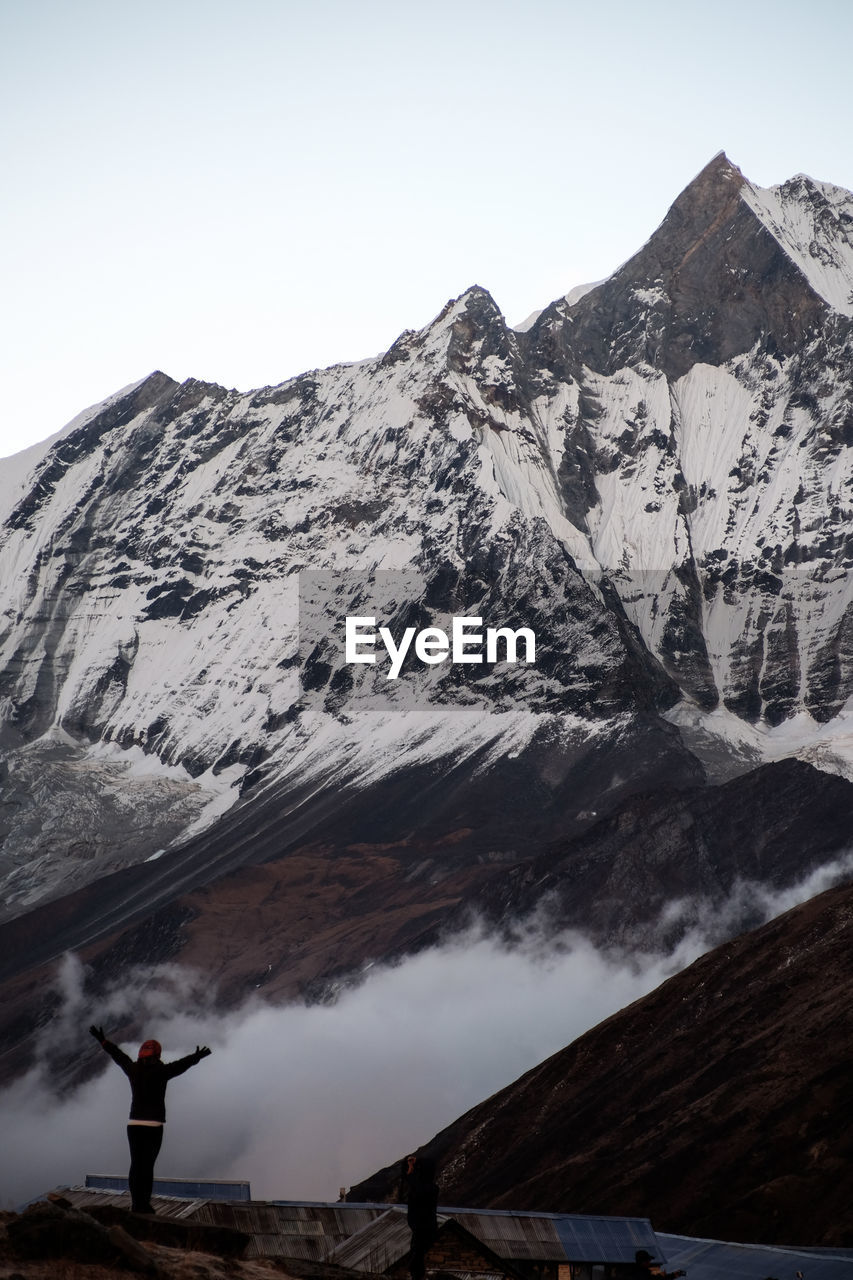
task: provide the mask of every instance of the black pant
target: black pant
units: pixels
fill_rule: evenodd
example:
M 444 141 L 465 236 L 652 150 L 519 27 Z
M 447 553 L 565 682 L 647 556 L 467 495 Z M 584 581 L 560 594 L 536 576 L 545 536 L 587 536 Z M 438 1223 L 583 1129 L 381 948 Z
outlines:
M 153 1126 L 128 1124 L 127 1130 L 131 1161 L 128 1178 L 133 1212 L 151 1212 L 151 1199 L 155 1162 L 162 1143 L 163 1133 L 163 1125 Z
M 424 1228 L 412 1228 L 411 1235 L 411 1249 L 409 1263 L 409 1269 L 412 1280 L 424 1280 L 426 1272 L 426 1256 L 436 1237 L 436 1230 L 431 1227 Z

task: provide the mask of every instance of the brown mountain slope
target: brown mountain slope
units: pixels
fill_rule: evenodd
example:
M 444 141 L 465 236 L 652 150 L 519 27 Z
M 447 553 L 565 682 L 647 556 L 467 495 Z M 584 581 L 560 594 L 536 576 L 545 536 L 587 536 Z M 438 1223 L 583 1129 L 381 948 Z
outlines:
M 843 884 L 705 956 L 646 997 L 618 1013 L 455 1122 L 422 1149 L 438 1159 L 443 1203 L 488 1207 L 648 1215 L 659 1229 L 687 1234 L 772 1243 L 853 1245 L 853 1202 L 850 1195 L 850 1161 L 853 1150 L 851 1075 L 853 976 L 853 886 Z M 350 1190 L 350 1199 L 378 1198 L 392 1190 L 394 1166 Z
M 55 976 L 57 961 L 70 949 L 87 965 L 86 988 L 93 1010 L 133 967 L 177 962 L 203 973 L 222 1007 L 233 1007 L 258 990 L 270 1001 L 322 997 L 370 963 L 414 953 L 480 917 L 500 930 L 535 912 L 556 931 L 578 927 L 599 945 L 644 949 L 674 947 L 692 921 L 688 910 L 661 930 L 661 915 L 669 902 L 689 898 L 721 912 L 714 941 L 742 932 L 764 918 L 746 894 L 739 913 L 730 909 L 738 880 L 784 889 L 843 853 L 853 829 L 853 784 L 790 759 L 768 765 L 721 785 L 661 789 L 629 797 L 578 836 L 543 845 L 531 834 L 506 861 L 489 847 L 496 825 L 481 818 L 490 794 L 448 810 L 443 828 L 437 821 L 418 829 L 410 806 L 396 804 L 402 784 L 374 788 L 326 826 L 327 840 L 289 843 L 287 825 L 272 806 L 253 815 L 249 807 L 186 848 L 112 875 L 0 926 L 0 1082 L 14 1078 L 32 1061 L 36 1034 L 54 1018 L 63 998 Z M 367 811 L 375 815 L 382 801 L 391 816 L 383 818 L 382 843 L 364 841 Z M 68 1071 L 80 1070 L 79 1046 L 66 1046 Z M 131 1037 L 140 1029 L 130 1022 L 113 1030 Z M 502 824 L 507 836 L 516 837 L 508 817 Z M 514 820 L 523 822 L 526 811 L 518 804 Z M 479 824 L 465 827 L 465 813 Z

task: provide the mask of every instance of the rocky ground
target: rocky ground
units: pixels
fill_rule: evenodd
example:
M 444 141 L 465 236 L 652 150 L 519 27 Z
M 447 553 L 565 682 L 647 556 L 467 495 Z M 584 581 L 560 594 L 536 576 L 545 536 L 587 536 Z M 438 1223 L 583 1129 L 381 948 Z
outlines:
M 135 1273 L 159 1280 L 288 1280 L 345 1280 L 355 1274 L 333 1264 L 320 1265 L 297 1260 L 249 1259 L 242 1257 L 250 1238 L 240 1231 L 135 1215 L 117 1207 L 105 1206 L 86 1212 L 75 1208 L 58 1194 L 54 1194 L 19 1213 L 0 1213 L 0 1280 L 108 1280 Z

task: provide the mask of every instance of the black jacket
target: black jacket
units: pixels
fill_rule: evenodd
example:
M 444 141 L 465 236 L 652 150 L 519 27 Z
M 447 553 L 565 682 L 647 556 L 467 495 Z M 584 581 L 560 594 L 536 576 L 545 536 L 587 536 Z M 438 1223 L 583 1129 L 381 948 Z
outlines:
M 413 1234 L 432 1241 L 437 1233 L 437 1206 L 439 1191 L 435 1181 L 435 1163 L 430 1157 L 419 1157 L 415 1160 L 414 1169 L 407 1179 L 406 1197 L 407 1205 L 407 1220 Z
M 124 1072 L 130 1081 L 132 1093 L 129 1119 L 165 1122 L 165 1094 L 168 1081 L 174 1077 L 181 1074 L 200 1061 L 202 1055 L 196 1052 L 168 1064 L 156 1058 L 145 1058 L 134 1061 L 117 1046 L 108 1040 L 103 1040 L 102 1047 Z

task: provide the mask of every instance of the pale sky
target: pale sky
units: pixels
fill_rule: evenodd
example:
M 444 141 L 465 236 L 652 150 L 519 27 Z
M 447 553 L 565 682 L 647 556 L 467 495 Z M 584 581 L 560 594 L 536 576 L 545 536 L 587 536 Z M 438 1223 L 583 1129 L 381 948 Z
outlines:
M 685 184 L 720 148 L 761 186 L 801 173 L 853 188 L 849 56 L 853 43 L 853 5 L 843 0 L 718 0 L 714 5 L 683 0 L 429 0 L 240 0 L 0 0 L 0 148 L 3 184 L 0 457 L 49 436 L 87 406 L 159 367 L 178 380 L 192 376 L 247 390 L 335 362 L 361 359 L 386 349 L 403 329 L 420 327 L 472 283 L 488 288 L 511 324 L 578 284 L 608 275 L 648 237 Z

